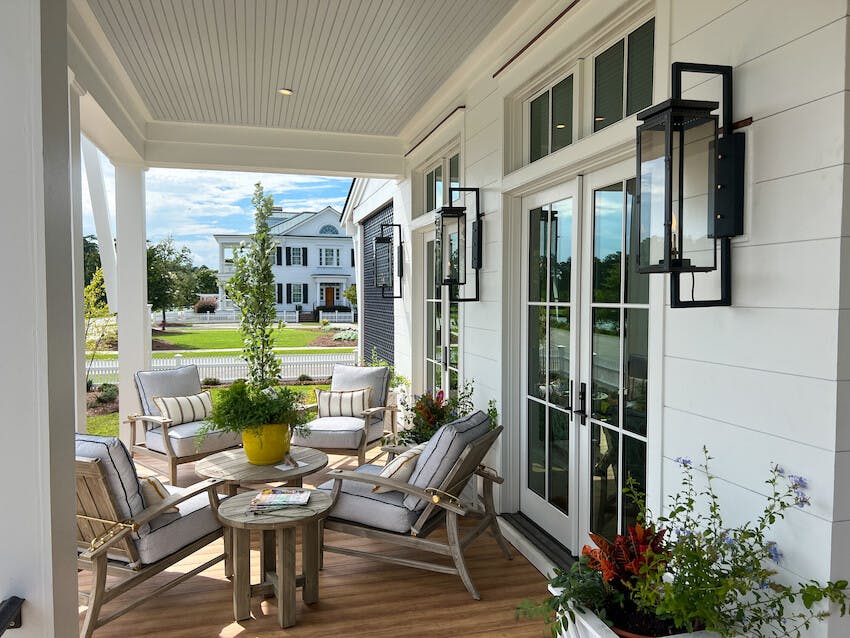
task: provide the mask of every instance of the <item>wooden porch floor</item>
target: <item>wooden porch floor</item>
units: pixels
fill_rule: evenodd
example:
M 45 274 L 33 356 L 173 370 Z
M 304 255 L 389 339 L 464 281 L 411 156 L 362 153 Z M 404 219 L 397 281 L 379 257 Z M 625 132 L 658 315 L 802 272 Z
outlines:
M 329 637 L 392 637 L 421 638 L 454 637 L 544 637 L 550 635 L 541 621 L 515 620 L 515 608 L 523 599 L 540 599 L 546 595 L 545 578 L 517 551 L 511 561 L 505 560 L 492 536 L 484 535 L 471 544 L 465 552 L 468 568 L 481 596 L 481 601 L 472 600 L 458 577 L 369 561 L 327 552 L 320 578 L 320 601 L 312 606 L 302 604 L 299 591 L 296 601 L 297 625 L 284 631 L 276 624 L 276 600 L 252 599 L 252 621 L 233 622 L 230 581 L 225 578 L 221 563 L 131 611 L 95 632 L 95 638 L 127 638 L 152 635 L 158 638 L 251 637 L 290 636 L 298 638 Z M 223 551 L 220 540 L 137 588 L 137 593 L 153 590 L 178 571 L 187 571 Z M 328 544 L 401 555 L 402 549 L 327 531 Z M 156 474 L 166 481 L 165 466 L 149 458 L 139 458 L 147 467 L 138 466 L 140 475 Z M 180 466 L 178 484 L 185 487 L 200 479 L 194 472 L 192 463 Z M 255 540 L 251 561 L 253 581 L 259 581 L 259 551 Z M 356 466 L 356 459 L 332 456 L 329 468 Z M 305 485 L 314 486 L 326 480 L 326 471 L 305 478 Z M 80 572 L 80 589 L 88 591 L 89 574 Z M 102 615 L 108 615 L 114 605 L 105 605 Z M 86 607 L 80 607 L 82 620 Z

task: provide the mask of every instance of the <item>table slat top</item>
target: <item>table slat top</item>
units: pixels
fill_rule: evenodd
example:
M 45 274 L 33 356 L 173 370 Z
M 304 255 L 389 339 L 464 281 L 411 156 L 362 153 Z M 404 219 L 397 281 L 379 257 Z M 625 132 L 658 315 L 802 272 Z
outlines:
M 328 463 L 328 456 L 321 451 L 306 447 L 291 446 L 290 456 L 297 462 L 306 464 L 304 466 L 287 470 L 278 469 L 277 465 L 281 465 L 283 461 L 275 465 L 254 465 L 248 462 L 243 449 L 239 448 L 227 450 L 209 456 L 195 463 L 195 471 L 198 475 L 210 478 L 216 478 L 236 483 L 258 483 L 285 482 L 298 479 L 323 469 Z
M 332 504 L 332 498 L 328 492 L 321 490 L 310 490 L 310 499 L 306 505 L 290 507 L 257 514 L 248 510 L 251 500 L 262 490 L 255 490 L 231 497 L 221 502 L 217 514 L 219 519 L 224 525 L 240 529 L 275 529 L 299 525 L 325 517 Z

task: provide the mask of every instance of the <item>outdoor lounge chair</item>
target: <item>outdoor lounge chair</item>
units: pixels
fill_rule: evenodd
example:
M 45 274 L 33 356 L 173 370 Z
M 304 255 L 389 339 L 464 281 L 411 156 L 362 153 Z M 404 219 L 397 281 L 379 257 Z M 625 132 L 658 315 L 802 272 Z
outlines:
M 292 444 L 309 447 L 331 454 L 357 456 L 359 466 L 364 464 L 367 451 L 381 445 L 381 441 L 385 434 L 385 414 L 388 418 L 391 434 L 396 435 L 396 406 L 387 404 L 390 377 L 388 366 L 350 366 L 334 365 L 331 384 L 331 392 L 358 390 L 371 387 L 369 406 L 367 410 L 356 417 L 342 416 L 328 416 L 315 419 L 308 423 L 309 434 L 304 436 L 293 435 Z M 308 405 L 304 409 L 316 406 Z
M 319 489 L 330 490 L 335 503 L 323 528 L 394 544 L 414 550 L 431 552 L 451 559 L 453 565 L 418 560 L 327 545 L 322 541 L 323 550 L 427 570 L 458 575 L 474 599 L 481 599 L 465 566 L 463 549 L 487 529 L 495 537 L 506 557 L 511 558 L 510 548 L 500 532 L 493 503 L 493 484 L 504 482 L 493 470 L 481 465 L 482 460 L 502 430 L 501 426 L 491 429 L 488 416 L 481 411 L 441 427 L 426 445 L 408 482 L 378 477 L 382 467 L 374 465 L 362 465 L 353 471 L 333 470 L 329 473 L 333 480 L 322 485 Z M 462 490 L 475 476 L 483 479 L 483 511 L 459 499 Z M 480 522 L 462 538 L 458 524 L 461 517 L 475 518 Z M 445 521 L 447 541 L 427 539 L 428 535 Z M 371 490 L 376 484 L 393 490 L 377 494 Z M 391 447 L 390 452 L 399 450 Z
M 187 488 L 168 486 L 169 496 L 155 504 L 146 506 L 134 465 L 126 448 L 118 438 L 77 434 L 76 439 L 76 494 L 78 569 L 92 572 L 91 587 L 88 593 L 80 592 L 80 602 L 89 606 L 79 635 L 89 638 L 95 630 L 152 597 L 167 590 L 224 559 L 226 555 L 220 554 L 144 595 L 136 595 L 125 605 L 101 619 L 100 612 L 103 605 L 166 569 L 222 536 L 222 528 L 213 511 L 218 504 L 216 487 L 223 482 L 217 479 L 208 479 Z M 120 581 L 107 583 L 107 575 L 122 577 Z M 180 512 L 169 512 L 175 505 Z
M 127 417 L 131 427 L 131 454 L 142 452 L 166 459 L 169 463 L 171 484 L 175 486 L 177 478 L 177 465 L 198 460 L 211 454 L 241 445 L 241 434 L 232 432 L 210 433 L 200 440 L 198 431 L 205 421 L 196 421 L 172 425 L 172 421 L 163 417 L 153 401 L 153 397 L 181 397 L 201 393 L 202 389 L 197 365 L 188 365 L 171 369 L 142 371 L 135 373 L 135 381 L 143 414 L 132 414 Z M 144 442 L 137 444 L 137 426 L 140 422 L 144 428 Z

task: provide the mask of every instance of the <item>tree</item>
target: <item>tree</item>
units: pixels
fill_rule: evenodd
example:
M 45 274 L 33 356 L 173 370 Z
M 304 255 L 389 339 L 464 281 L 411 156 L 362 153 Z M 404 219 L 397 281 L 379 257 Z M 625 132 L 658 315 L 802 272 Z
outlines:
M 357 306 L 357 297 L 356 284 L 351 284 L 343 293 L 343 295 L 347 301 L 351 304 L 352 308 Z
M 98 266 L 92 275 L 90 283 L 84 288 L 84 321 L 86 349 L 92 351 L 86 366 L 86 383 L 88 388 L 91 365 L 102 343 L 117 336 L 114 323 L 111 319 L 112 315 L 107 306 L 105 285 L 102 268 Z
M 265 197 L 262 185 L 258 181 L 252 201 L 255 208 L 255 230 L 246 246 L 240 248 L 234 255 L 235 274 L 226 284 L 227 295 L 241 311 L 240 330 L 243 340 L 243 355 L 248 367 L 248 384 L 261 390 L 275 385 L 280 371 L 280 364 L 273 349 L 276 314 L 275 282 L 271 267 L 275 244 L 271 237 L 268 220 L 272 213 L 273 199 L 271 195 Z
M 148 301 L 154 309 L 162 311 L 162 330 L 166 329 L 166 311 L 176 307 L 182 307 L 194 303 L 195 283 L 190 250 L 184 246 L 179 249 L 174 245 L 173 239 L 170 237 L 157 243 L 148 243 L 147 256 Z
M 194 269 L 194 273 L 196 281 L 196 292 L 203 294 L 213 294 L 218 293 L 218 271 L 213 270 L 203 265 Z
M 84 285 L 87 286 L 91 283 L 95 271 L 101 267 L 101 261 L 99 251 L 99 247 L 95 235 L 87 235 L 83 237 L 83 255 L 84 277 Z

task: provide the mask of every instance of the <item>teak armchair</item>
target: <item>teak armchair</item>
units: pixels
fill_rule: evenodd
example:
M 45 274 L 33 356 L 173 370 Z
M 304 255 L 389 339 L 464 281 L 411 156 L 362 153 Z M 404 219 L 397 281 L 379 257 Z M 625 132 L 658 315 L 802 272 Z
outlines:
M 495 537 L 507 559 L 511 558 L 509 546 L 500 531 L 493 502 L 493 485 L 504 481 L 496 472 L 482 465 L 483 458 L 502 431 L 502 426 L 490 429 L 488 416 L 479 411 L 469 417 L 443 426 L 428 443 L 409 482 L 379 477 L 381 466 L 365 465 L 354 471 L 333 470 L 329 473 L 333 481 L 323 484 L 319 489 L 331 490 L 334 506 L 323 528 L 435 554 L 451 559 L 452 564 L 417 560 L 329 545 L 322 542 L 323 551 L 333 552 L 443 573 L 458 575 L 474 599 L 481 599 L 466 567 L 463 552 L 466 547 L 487 530 Z M 468 482 L 478 476 L 483 480 L 483 510 L 461 501 L 459 495 Z M 479 523 L 462 537 L 459 527 L 460 518 L 475 518 Z M 445 522 L 447 541 L 432 540 L 426 537 Z M 376 485 L 392 488 L 390 492 L 374 493 L 370 490 Z M 399 449 L 386 448 L 391 453 Z
M 80 604 L 89 605 L 80 632 L 81 638 L 90 638 L 95 630 L 150 599 L 225 559 L 225 554 L 219 554 L 191 570 L 176 577 L 149 593 L 135 598 L 105 617 L 99 615 L 103 606 L 222 536 L 222 529 L 213 511 L 218 505 L 217 487 L 222 481 L 210 478 L 188 488 L 169 488 L 170 496 L 146 508 L 132 461 L 124 445 L 116 438 L 77 434 L 76 449 L 76 480 L 78 569 L 92 572 L 89 593 L 80 592 Z M 107 584 L 107 575 L 122 577 Z M 167 512 L 175 506 L 179 507 L 179 513 Z

